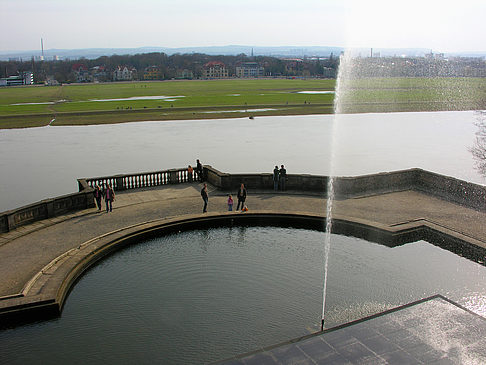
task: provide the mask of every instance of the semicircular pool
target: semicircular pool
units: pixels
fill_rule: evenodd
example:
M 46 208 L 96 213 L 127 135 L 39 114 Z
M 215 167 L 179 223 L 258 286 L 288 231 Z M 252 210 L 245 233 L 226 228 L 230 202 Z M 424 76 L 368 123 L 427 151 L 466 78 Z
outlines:
M 0 331 L 1 362 L 9 364 L 109 363 L 126 364 L 198 364 L 216 361 L 313 332 L 319 330 L 322 308 L 324 233 L 305 229 L 265 227 L 234 227 L 183 232 L 154 239 L 124 248 L 91 268 L 74 287 L 67 300 L 61 317 L 52 320 Z M 486 307 L 486 268 L 423 241 L 392 248 L 350 237 L 333 235 L 331 243 L 326 304 L 326 328 L 372 314 L 434 294 L 441 294 L 483 315 Z

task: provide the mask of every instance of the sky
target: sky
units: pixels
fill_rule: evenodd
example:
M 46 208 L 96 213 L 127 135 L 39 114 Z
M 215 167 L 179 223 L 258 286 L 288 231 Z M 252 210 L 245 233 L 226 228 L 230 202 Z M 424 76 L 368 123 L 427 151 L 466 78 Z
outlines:
M 236 45 L 259 46 L 325 46 L 389 48 L 426 48 L 438 52 L 471 51 L 486 51 L 486 0 L 409 0 L 405 1 L 377 0 L 167 0 L 0 0 L 1 17 L 0 28 L 0 51 L 40 49 L 40 38 L 44 40 L 44 49 L 53 49 L 159 47 L 186 47 Z

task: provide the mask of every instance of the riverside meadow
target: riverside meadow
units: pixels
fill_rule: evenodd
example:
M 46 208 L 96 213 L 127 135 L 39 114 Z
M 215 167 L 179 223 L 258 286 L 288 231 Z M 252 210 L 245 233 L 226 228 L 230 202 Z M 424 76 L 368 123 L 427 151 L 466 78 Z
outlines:
M 222 80 L 174 80 L 168 81 L 67 84 L 59 86 L 25 86 L 0 88 L 0 128 L 22 128 L 49 125 L 84 125 L 156 120 L 206 119 L 280 115 L 334 114 L 334 92 L 337 80 L 331 79 L 226 79 Z M 486 83 L 480 78 L 368 78 L 354 81 L 345 98 L 349 107 L 343 110 L 350 113 L 369 112 L 388 112 L 486 109 Z M 444 89 L 449 91 L 444 99 Z

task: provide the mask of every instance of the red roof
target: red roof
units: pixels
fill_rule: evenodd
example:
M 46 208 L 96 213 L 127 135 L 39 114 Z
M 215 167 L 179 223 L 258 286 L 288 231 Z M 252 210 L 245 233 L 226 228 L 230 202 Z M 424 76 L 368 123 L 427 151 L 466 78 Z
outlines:
M 225 67 L 225 64 L 219 61 L 211 61 L 207 63 L 203 66 L 206 68 L 214 67 L 216 66 Z
M 87 66 L 81 63 L 76 63 L 72 65 L 72 70 L 77 71 L 86 71 L 88 70 Z

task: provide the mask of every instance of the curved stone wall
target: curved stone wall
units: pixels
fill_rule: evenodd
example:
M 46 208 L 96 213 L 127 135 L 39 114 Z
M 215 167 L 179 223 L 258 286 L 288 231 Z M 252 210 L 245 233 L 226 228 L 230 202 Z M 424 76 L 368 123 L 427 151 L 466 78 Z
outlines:
M 113 252 L 127 245 L 139 243 L 153 237 L 186 230 L 230 226 L 274 226 L 302 228 L 325 231 L 325 216 L 308 214 L 267 212 L 261 211 L 241 214 L 224 213 L 226 214 L 209 213 L 205 215 L 190 215 L 148 222 L 126 227 L 92 239 L 64 253 L 50 262 L 27 283 L 22 292 L 0 300 L 0 327 L 46 318 L 59 315 L 69 292 L 81 275 L 95 263 Z M 417 222 L 400 227 L 389 227 L 362 220 L 334 217 L 333 222 L 333 233 L 352 236 L 387 245 L 391 247 L 418 240 L 426 240 L 432 243 L 449 249 L 460 248 L 462 255 L 473 259 L 484 258 L 484 250 L 456 236 L 445 228 L 434 227 L 425 221 Z

